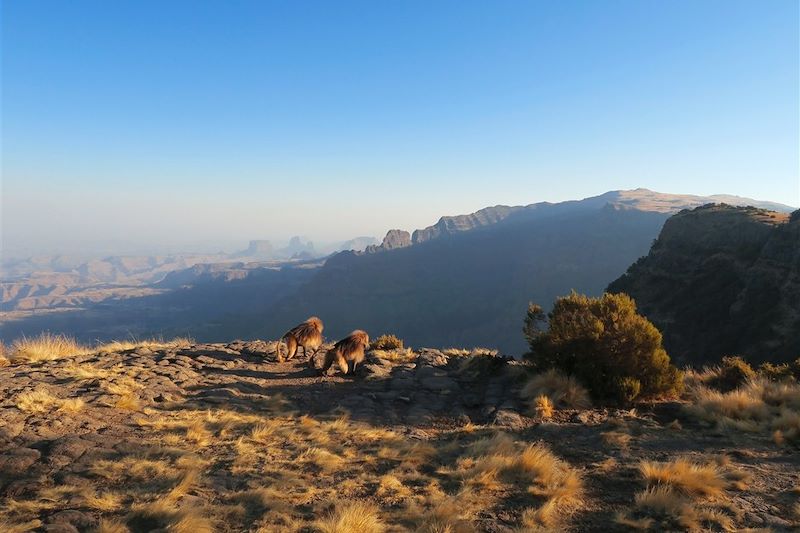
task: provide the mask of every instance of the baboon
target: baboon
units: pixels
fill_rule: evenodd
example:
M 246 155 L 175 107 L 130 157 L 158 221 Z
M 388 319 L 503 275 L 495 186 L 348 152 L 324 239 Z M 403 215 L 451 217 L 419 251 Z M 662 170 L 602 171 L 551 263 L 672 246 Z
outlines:
M 325 362 L 321 370 L 325 374 L 335 361 L 344 374 L 351 373 L 355 371 L 357 364 L 364 360 L 365 350 L 369 345 L 369 336 L 365 331 L 359 330 L 355 330 L 347 337 L 339 341 L 326 353 Z
M 277 342 L 275 350 L 278 363 L 284 361 L 281 352 L 281 342 L 285 340 L 287 347 L 287 360 L 293 358 L 297 352 L 299 347 L 303 347 L 303 356 L 307 357 L 307 350 L 312 349 L 316 354 L 316 350 L 323 344 L 322 332 L 324 327 L 322 322 L 319 318 L 312 316 L 305 321 L 286 332 Z

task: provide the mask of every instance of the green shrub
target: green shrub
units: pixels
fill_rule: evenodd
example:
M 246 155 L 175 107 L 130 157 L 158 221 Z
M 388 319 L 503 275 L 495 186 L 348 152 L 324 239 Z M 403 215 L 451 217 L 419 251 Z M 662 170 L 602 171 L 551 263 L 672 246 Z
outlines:
M 375 339 L 371 344 L 370 349 L 375 350 L 402 350 L 404 347 L 404 343 L 402 339 L 400 339 L 394 335 L 384 334 Z
M 728 392 L 740 387 L 755 377 L 756 373 L 750 365 L 739 356 L 727 356 L 722 358 L 721 364 L 714 377 L 708 381 L 708 385 L 722 392 Z
M 595 402 L 607 401 L 625 403 L 644 398 L 678 394 L 682 388 L 682 374 L 671 362 L 662 345 L 662 336 L 656 327 L 636 311 L 635 301 L 625 294 L 605 294 L 597 299 L 574 293 L 556 300 L 552 310 L 547 316 L 547 329 L 542 329 L 545 319 L 540 307 L 532 304 L 529 308 L 523 330 L 531 351 L 525 356 L 538 370 L 557 369 L 578 379 L 588 389 Z
M 613 385 L 613 394 L 624 404 L 629 404 L 638 397 L 641 391 L 641 383 L 638 379 L 627 376 L 625 377 L 615 379 Z

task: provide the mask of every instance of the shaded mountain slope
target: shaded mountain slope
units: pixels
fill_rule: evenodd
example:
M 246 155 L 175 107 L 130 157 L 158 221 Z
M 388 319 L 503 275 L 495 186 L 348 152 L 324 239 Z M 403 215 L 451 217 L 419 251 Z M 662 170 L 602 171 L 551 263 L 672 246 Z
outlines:
M 328 337 L 339 336 L 358 326 L 374 334 L 392 331 L 414 345 L 495 346 L 511 354 L 522 353 L 524 345 L 520 329 L 527 303 L 532 300 L 547 305 L 557 296 L 573 289 L 591 294 L 599 293 L 634 260 L 644 254 L 668 215 L 612 206 L 579 205 L 575 202 L 520 210 L 491 225 L 451 234 L 406 247 L 370 254 L 343 253 L 330 258 L 310 282 L 274 308 L 269 326 L 254 332 L 255 336 L 277 336 L 288 326 L 310 314 L 317 314 L 325 320 Z
M 635 298 L 641 311 L 662 330 L 668 352 L 679 361 L 694 363 L 716 361 L 723 355 L 740 354 L 754 361 L 769 360 L 773 361 L 790 360 L 800 356 L 800 211 L 791 216 L 752 208 L 740 208 L 724 205 L 709 205 L 690 211 L 681 212 L 668 220 L 648 256 L 633 264 L 625 274 L 608 286 L 611 292 L 626 292 Z

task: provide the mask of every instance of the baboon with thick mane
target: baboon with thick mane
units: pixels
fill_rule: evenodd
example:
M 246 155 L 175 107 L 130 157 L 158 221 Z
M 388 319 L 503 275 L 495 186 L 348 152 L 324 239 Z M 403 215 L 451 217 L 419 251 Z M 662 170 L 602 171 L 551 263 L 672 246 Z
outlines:
M 341 371 L 345 374 L 351 373 L 355 371 L 357 365 L 364 360 L 366 348 L 369 346 L 369 336 L 364 330 L 355 330 L 350 335 L 339 341 L 326 353 L 324 365 L 321 369 L 322 374 L 326 373 L 335 361 Z
M 280 362 L 284 361 L 281 351 L 281 342 L 285 340 L 287 347 L 287 360 L 293 358 L 297 352 L 299 347 L 303 347 L 303 356 L 306 357 L 309 349 L 316 351 L 323 343 L 322 332 L 324 328 L 322 321 L 318 317 L 312 316 L 302 323 L 289 330 L 278 340 L 275 348 L 277 361 Z

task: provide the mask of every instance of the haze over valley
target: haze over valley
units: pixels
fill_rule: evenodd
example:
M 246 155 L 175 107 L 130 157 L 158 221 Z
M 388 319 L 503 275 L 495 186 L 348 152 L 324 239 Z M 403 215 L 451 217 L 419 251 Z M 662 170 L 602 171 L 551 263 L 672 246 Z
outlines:
M 571 290 L 597 296 L 639 258 L 645 255 L 667 219 L 678 211 L 712 203 L 754 206 L 787 214 L 794 208 L 777 203 L 729 196 L 704 197 L 659 193 L 637 188 L 568 202 L 489 207 L 468 215 L 444 216 L 434 225 L 413 231 L 390 230 L 381 244 L 368 237 L 355 238 L 321 250 L 297 236 L 281 247 L 266 240 L 251 241 L 247 248 L 235 252 L 206 255 L 177 254 L 172 256 L 110 257 L 83 262 L 65 257 L 40 257 L 4 262 L 2 326 L 6 339 L 48 331 L 68 334 L 86 342 L 184 335 L 208 342 L 221 338 L 271 338 L 312 313 L 329 315 L 328 329 L 335 338 L 361 324 L 373 331 L 397 333 L 413 346 L 493 346 L 515 356 L 524 351 L 523 339 L 517 334 L 524 309 L 529 301 L 546 303 Z

